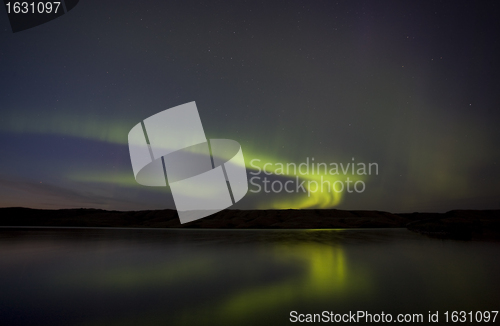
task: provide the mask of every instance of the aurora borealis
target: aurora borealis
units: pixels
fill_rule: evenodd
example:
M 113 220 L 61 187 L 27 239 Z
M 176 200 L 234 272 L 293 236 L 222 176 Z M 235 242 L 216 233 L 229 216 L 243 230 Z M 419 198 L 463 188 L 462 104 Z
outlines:
M 234 208 L 313 208 L 372 209 L 400 212 L 500 208 L 499 194 L 500 86 L 498 19 L 500 5 L 494 1 L 269 1 L 261 2 L 121 1 L 119 6 L 94 0 L 82 1 L 70 12 L 44 25 L 12 34 L 6 12 L 0 13 L 0 205 L 45 208 L 87 207 L 120 210 L 175 208 L 168 188 L 147 188 L 134 182 L 126 138 L 132 126 L 153 114 L 187 102 L 196 101 L 207 138 L 228 138 L 240 142 L 247 165 L 254 158 L 263 163 L 300 163 L 312 158 L 317 162 L 377 162 L 379 175 L 360 176 L 367 186 L 362 194 L 297 194 L 249 193 Z M 284 180 L 293 175 L 274 176 Z

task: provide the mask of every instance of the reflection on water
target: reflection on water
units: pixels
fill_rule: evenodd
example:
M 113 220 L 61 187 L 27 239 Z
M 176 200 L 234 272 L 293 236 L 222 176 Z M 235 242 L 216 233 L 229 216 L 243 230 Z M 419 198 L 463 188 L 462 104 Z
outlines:
M 320 313 L 325 310 L 341 313 L 363 310 L 373 313 L 423 313 L 426 317 L 429 310 L 497 310 L 500 299 L 500 286 L 497 275 L 500 271 L 500 264 L 497 259 L 500 247 L 498 243 L 478 243 L 431 239 L 402 230 L 264 230 L 259 231 L 195 230 L 2 229 L 0 236 L 0 323 L 11 325 L 263 325 L 289 324 L 289 312 L 294 310 L 300 313 Z
M 297 244 L 286 245 L 278 244 L 270 248 L 272 252 L 268 253 L 276 260 L 286 265 L 291 264 L 296 264 L 302 267 L 303 271 L 294 275 L 289 275 L 268 285 L 251 287 L 235 293 L 208 308 L 209 311 L 201 311 L 193 316 L 189 311 L 183 317 L 180 324 L 187 322 L 194 323 L 202 316 L 208 315 L 207 322 L 216 314 L 217 318 L 234 325 L 239 323 L 241 319 L 250 321 L 255 313 L 264 314 L 272 314 L 277 308 L 290 307 L 305 300 L 319 300 L 329 298 L 342 298 L 353 295 L 365 295 L 370 291 L 367 275 L 363 275 L 362 271 L 355 271 L 348 273 L 344 254 L 341 247 L 315 243 L 306 243 L 301 245 Z

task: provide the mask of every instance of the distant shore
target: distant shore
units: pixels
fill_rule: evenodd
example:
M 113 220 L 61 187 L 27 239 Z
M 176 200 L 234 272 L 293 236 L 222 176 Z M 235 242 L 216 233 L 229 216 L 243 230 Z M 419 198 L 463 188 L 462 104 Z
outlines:
M 70 209 L 48 210 L 14 207 L 12 208 L 0 208 L 0 227 L 4 226 L 85 227 L 158 228 L 192 228 L 215 229 L 325 229 L 348 228 L 406 228 L 412 231 L 440 238 L 451 238 L 463 240 L 500 240 L 500 210 L 455 210 L 444 213 L 403 213 L 397 214 L 380 211 L 368 211 L 327 209 L 295 210 L 225 210 L 199 220 L 184 224 L 180 224 L 176 211 L 168 209 L 164 210 L 136 211 L 109 211 L 97 209 Z

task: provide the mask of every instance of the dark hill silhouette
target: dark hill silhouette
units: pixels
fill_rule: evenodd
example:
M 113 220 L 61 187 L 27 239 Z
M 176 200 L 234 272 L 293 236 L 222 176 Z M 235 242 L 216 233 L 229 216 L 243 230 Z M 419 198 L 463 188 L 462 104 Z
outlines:
M 500 239 L 500 210 L 456 210 L 445 213 L 410 213 L 396 214 L 380 211 L 350 211 L 333 209 L 295 210 L 225 210 L 199 220 L 184 224 L 180 224 L 176 210 L 126 211 L 109 211 L 97 209 L 70 209 L 48 210 L 13 207 L 15 208 L 0 208 L 0 226 L 14 227 L 19 226 L 26 227 L 30 226 L 57 227 L 105 227 L 158 228 L 204 228 L 227 229 L 312 229 L 353 228 L 407 228 L 413 231 L 440 237 L 464 239 Z

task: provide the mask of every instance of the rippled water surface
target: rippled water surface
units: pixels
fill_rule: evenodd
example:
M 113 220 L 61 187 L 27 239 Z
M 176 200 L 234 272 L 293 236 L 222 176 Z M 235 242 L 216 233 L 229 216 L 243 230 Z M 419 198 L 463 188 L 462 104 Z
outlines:
M 401 229 L 351 230 L 183 230 L 132 229 L 0 229 L 0 324 L 5 325 L 274 325 L 289 324 L 290 311 L 301 313 L 321 313 L 326 310 L 338 313 L 361 310 L 373 313 L 421 313 L 427 318 L 429 311 L 443 313 L 447 310 L 500 310 L 500 244 L 489 242 L 467 242 L 433 239 Z

